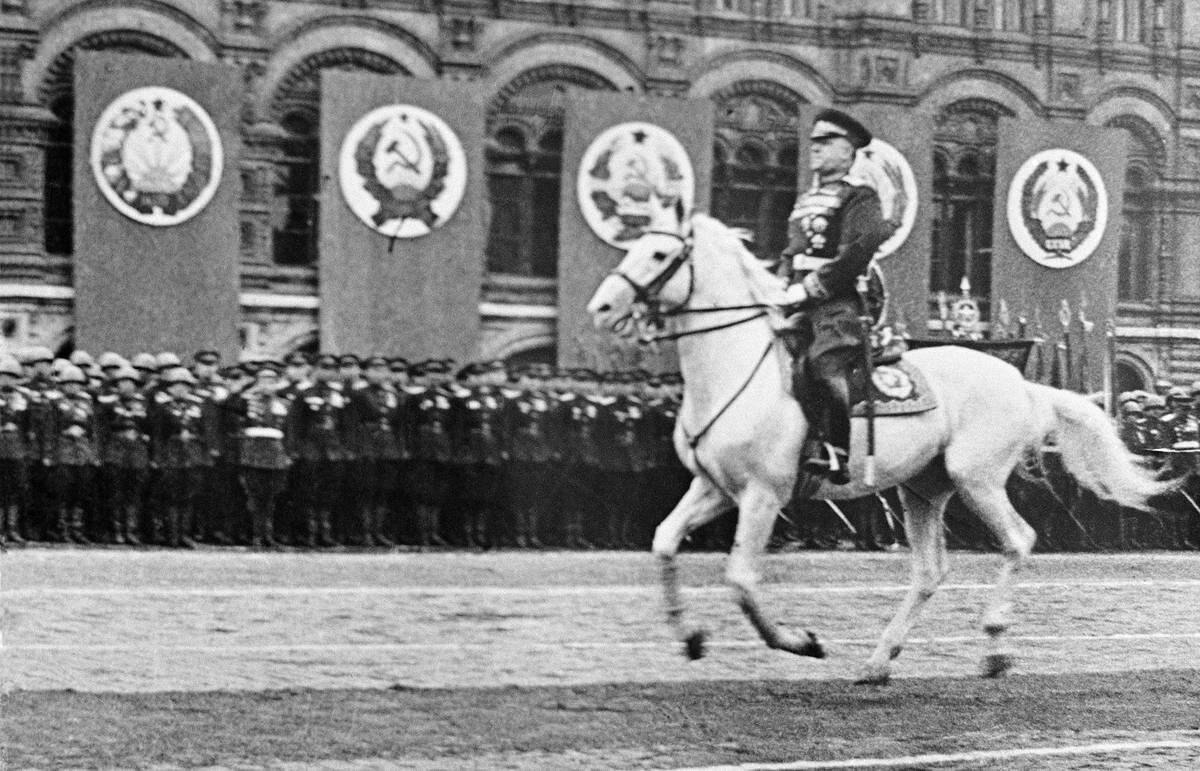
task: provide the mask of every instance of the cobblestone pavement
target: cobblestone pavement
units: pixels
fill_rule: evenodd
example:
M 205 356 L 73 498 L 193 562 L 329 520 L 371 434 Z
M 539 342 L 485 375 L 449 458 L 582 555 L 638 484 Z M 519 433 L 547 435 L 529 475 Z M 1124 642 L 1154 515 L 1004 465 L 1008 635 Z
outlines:
M 220 551 L 183 554 L 151 551 L 25 550 L 3 558 L 5 686 L 25 690 L 131 691 L 375 687 L 457 687 L 728 679 L 818 679 L 851 677 L 902 596 L 907 560 L 903 554 L 863 555 L 849 553 L 780 555 L 769 558 L 764 597 L 785 624 L 812 629 L 829 643 L 827 661 L 800 660 L 762 647 L 720 584 L 721 559 L 715 554 L 683 557 L 691 615 L 712 633 L 711 656 L 698 664 L 685 662 L 665 630 L 651 556 L 643 554 L 260 554 Z M 1138 555 L 1130 557 L 1036 557 L 1021 577 L 1012 646 L 1025 673 L 1154 669 L 1195 662 L 1200 645 L 1200 557 Z M 983 647 L 978 622 L 996 557 L 958 553 L 950 580 L 932 600 L 896 668 L 897 677 L 972 675 Z

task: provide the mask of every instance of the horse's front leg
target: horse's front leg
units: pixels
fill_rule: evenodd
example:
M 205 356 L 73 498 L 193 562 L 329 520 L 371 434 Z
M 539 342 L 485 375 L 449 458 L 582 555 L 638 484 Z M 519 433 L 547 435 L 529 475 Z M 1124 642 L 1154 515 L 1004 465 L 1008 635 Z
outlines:
M 684 643 L 686 656 L 694 661 L 704 655 L 705 632 L 701 629 L 688 627 L 683 620 L 684 609 L 679 589 L 676 558 L 679 547 L 685 537 L 698 528 L 714 519 L 729 508 L 729 500 L 714 486 L 703 477 L 696 477 L 685 494 L 670 513 L 657 527 L 651 550 L 659 559 L 665 600 L 668 624 L 677 639 Z
M 768 647 L 804 656 L 825 658 L 825 651 L 815 634 L 806 630 L 802 635 L 796 635 L 781 627 L 764 613 L 758 597 L 759 572 L 758 561 L 768 542 L 782 503 L 774 493 L 750 489 L 742 496 L 734 544 L 726 571 L 726 581 L 733 589 L 736 602 Z

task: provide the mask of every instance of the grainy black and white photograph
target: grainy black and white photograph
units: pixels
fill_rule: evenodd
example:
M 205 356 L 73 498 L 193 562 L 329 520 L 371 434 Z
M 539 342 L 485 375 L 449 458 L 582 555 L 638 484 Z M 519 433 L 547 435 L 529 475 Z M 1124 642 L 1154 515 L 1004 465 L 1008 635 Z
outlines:
M 9 769 L 776 771 L 811 769 L 1200 769 L 1200 0 L 0 0 L 0 768 Z

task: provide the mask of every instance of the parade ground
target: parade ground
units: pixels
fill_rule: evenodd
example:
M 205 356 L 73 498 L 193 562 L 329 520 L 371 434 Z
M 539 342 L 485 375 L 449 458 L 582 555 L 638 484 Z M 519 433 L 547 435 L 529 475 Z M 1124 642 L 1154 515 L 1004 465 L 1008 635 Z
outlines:
M 1200 768 L 1200 555 L 1187 554 L 1036 555 L 1017 579 L 1014 673 L 998 681 L 975 675 L 984 647 L 978 621 L 998 556 L 954 552 L 950 575 L 916 628 L 886 687 L 856 686 L 852 681 L 907 584 L 907 553 L 801 552 L 773 555 L 764 560 L 765 599 L 787 625 L 815 630 L 830 650 L 823 662 L 765 650 L 722 586 L 723 554 L 684 554 L 681 563 L 689 610 L 712 633 L 708 658 L 689 663 L 666 631 L 653 556 L 635 552 L 333 553 L 29 548 L 2 555 L 4 768 L 313 768 L 346 769 L 837 768 Z

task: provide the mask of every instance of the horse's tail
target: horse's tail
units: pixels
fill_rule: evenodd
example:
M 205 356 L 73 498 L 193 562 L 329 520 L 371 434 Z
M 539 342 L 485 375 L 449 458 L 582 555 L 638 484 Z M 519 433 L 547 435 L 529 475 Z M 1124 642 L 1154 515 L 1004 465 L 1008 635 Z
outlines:
M 1159 481 L 1123 443 L 1113 422 L 1101 408 L 1077 393 L 1031 383 L 1030 388 L 1035 399 L 1049 411 L 1049 430 L 1067 471 L 1083 486 L 1101 497 L 1131 508 L 1150 509 L 1149 499 L 1174 489 L 1174 481 Z

